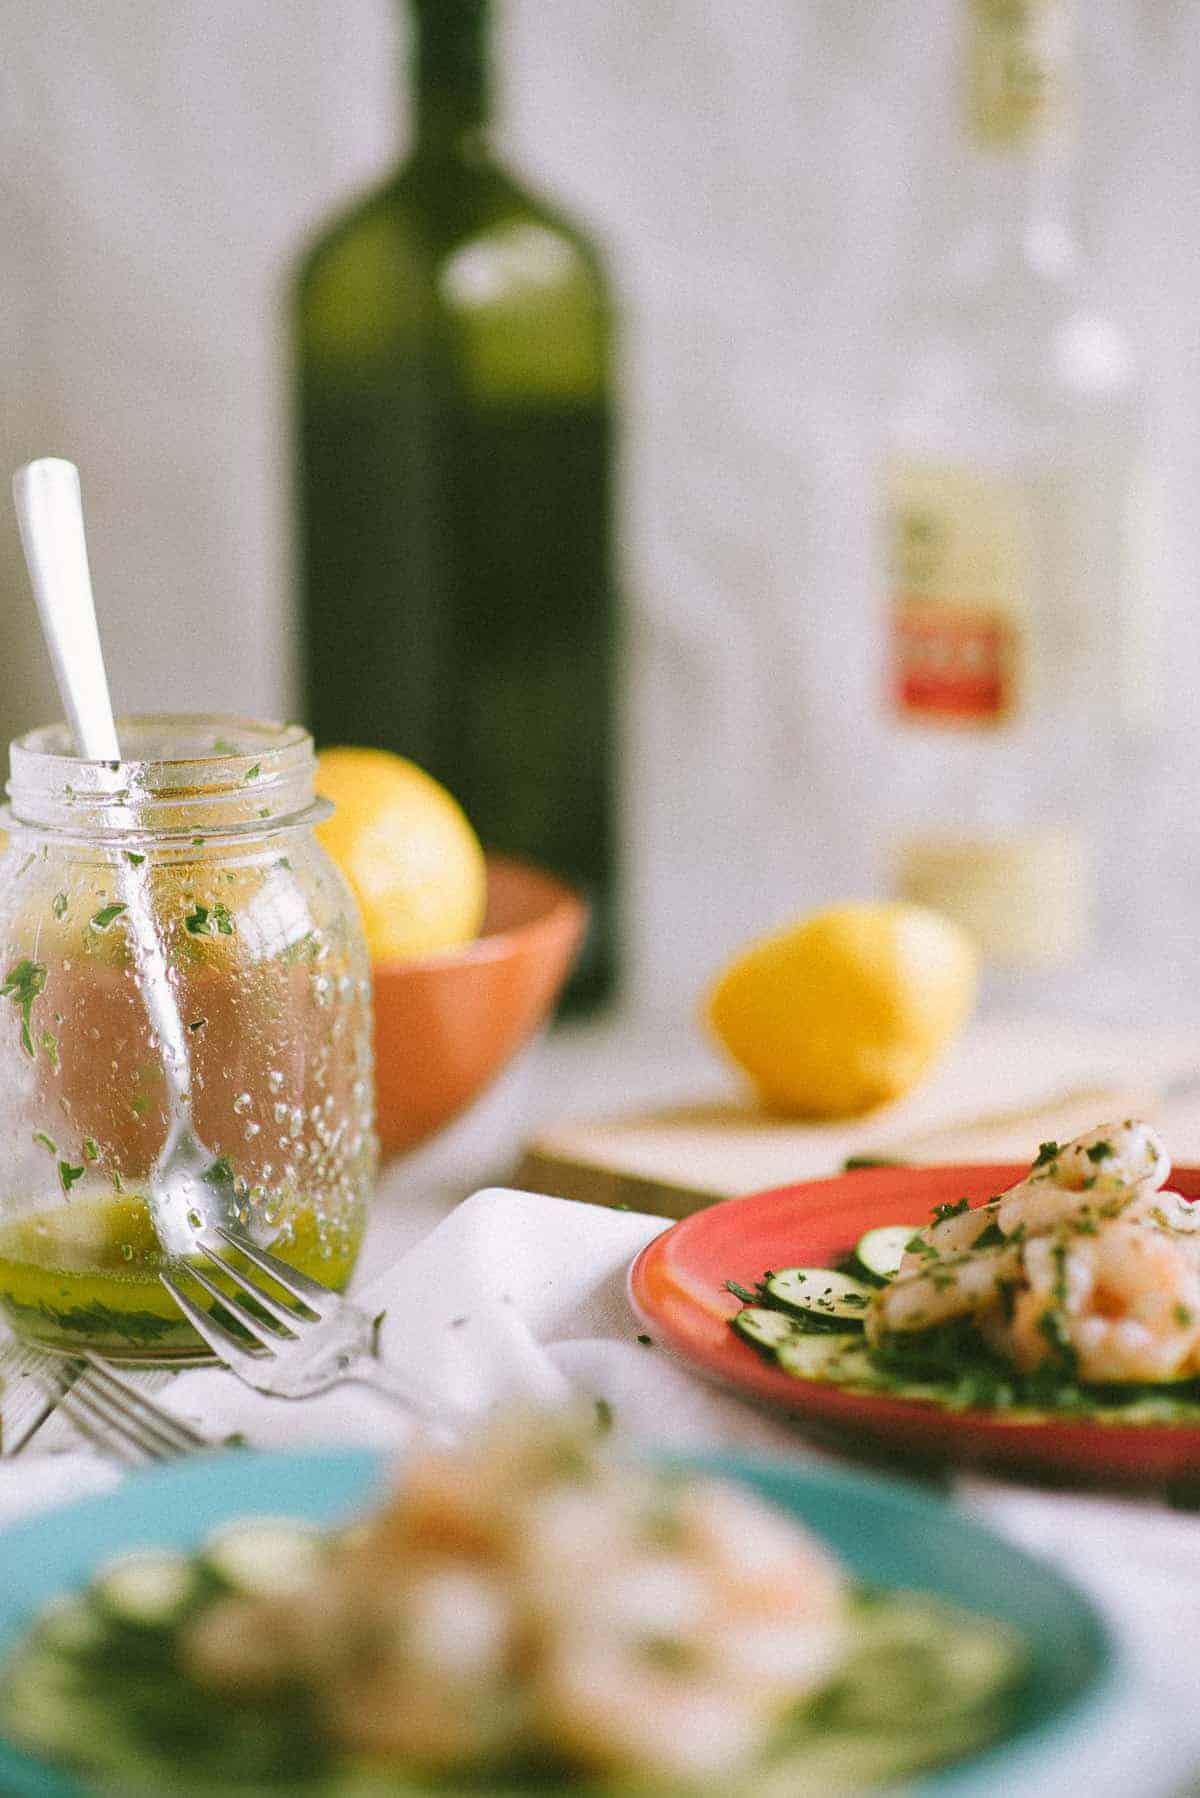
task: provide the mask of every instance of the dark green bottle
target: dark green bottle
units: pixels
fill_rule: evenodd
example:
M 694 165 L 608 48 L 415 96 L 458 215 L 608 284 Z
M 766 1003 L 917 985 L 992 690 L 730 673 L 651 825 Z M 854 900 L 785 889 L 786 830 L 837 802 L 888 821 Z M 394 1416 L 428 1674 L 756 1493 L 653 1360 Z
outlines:
M 542 862 L 581 887 L 593 905 L 593 931 L 566 1002 L 581 1011 L 607 996 L 614 980 L 613 707 L 616 618 L 610 542 L 611 318 L 603 271 L 588 239 L 523 188 L 494 160 L 488 144 L 487 0 L 414 0 L 415 141 L 395 176 L 323 233 L 300 267 L 295 291 L 306 718 L 320 745 L 342 742 L 389 748 L 417 760 L 456 794 L 486 845 Z

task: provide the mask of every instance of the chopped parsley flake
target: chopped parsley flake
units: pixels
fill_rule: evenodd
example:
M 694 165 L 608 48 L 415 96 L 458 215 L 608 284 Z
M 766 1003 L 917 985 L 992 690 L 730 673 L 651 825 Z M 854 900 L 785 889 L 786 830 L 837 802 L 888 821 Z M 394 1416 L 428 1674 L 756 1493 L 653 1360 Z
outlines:
M 212 1163 L 202 1176 L 203 1181 L 211 1186 L 217 1186 L 230 1182 L 233 1177 L 233 1172 L 228 1155 L 222 1155 Z
M 608 1435 L 612 1430 L 614 1419 L 613 1409 L 609 1401 L 602 1397 L 598 1397 L 594 1402 L 595 1417 L 597 1430 L 600 1435 Z
M 1060 1152 L 1060 1145 L 1055 1141 L 1047 1141 L 1040 1144 L 1038 1153 L 1032 1165 L 1034 1169 L 1040 1168 L 1054 1161 Z
M 85 1161 L 94 1162 L 100 1158 L 100 1152 L 99 1145 L 93 1137 L 89 1136 L 84 1138 L 82 1145 L 82 1152 Z
M 93 927 L 103 930 L 108 929 L 114 921 L 127 910 L 127 905 L 123 902 L 114 902 L 102 908 L 94 915 L 90 921 Z
M 933 1223 L 940 1223 L 964 1213 L 969 1209 L 969 1200 L 965 1196 L 955 1203 L 944 1203 L 936 1205 L 933 1210 Z
M 243 777 L 243 781 L 247 783 L 260 777 L 261 773 L 261 763 L 256 763 L 247 771 Z
M 639 1333 L 636 1339 L 638 1343 L 644 1346 L 653 1346 L 653 1339 L 647 1333 Z
M 85 1170 L 84 1166 L 74 1166 L 67 1161 L 59 1159 L 58 1170 L 60 1180 L 64 1193 L 69 1195 L 72 1186 L 83 1177 Z
M 227 906 L 220 903 L 211 908 L 197 902 L 194 908 L 185 918 L 185 928 L 194 936 L 210 936 L 216 933 L 229 936 L 235 934 L 235 925 Z
M 129 865 L 136 867 L 143 865 L 146 859 L 145 855 L 141 853 L 130 851 L 124 852 Z
M 33 1004 L 44 990 L 47 977 L 47 965 L 29 960 L 22 960 L 10 969 L 0 990 L 0 997 L 12 998 L 20 1010 L 22 1020 L 20 1038 L 22 1049 L 33 1060 L 36 1054 L 31 1027 L 31 1013 Z
M 51 1067 L 52 1071 L 58 1071 L 60 1065 L 58 1048 L 58 1038 L 50 1029 L 41 1032 L 40 1045 L 46 1054 Z
M 33 1142 L 45 1148 L 51 1155 L 58 1156 L 58 1146 L 49 1135 L 42 1131 L 35 1131 L 32 1135 Z
M 68 898 L 66 893 L 61 891 L 54 896 L 52 903 L 52 911 L 55 918 L 61 920 L 68 909 Z
M 1114 1153 L 1112 1145 L 1106 1140 L 1101 1140 L 1087 1149 L 1086 1154 L 1088 1160 L 1095 1165 L 1104 1160 L 1112 1157 Z

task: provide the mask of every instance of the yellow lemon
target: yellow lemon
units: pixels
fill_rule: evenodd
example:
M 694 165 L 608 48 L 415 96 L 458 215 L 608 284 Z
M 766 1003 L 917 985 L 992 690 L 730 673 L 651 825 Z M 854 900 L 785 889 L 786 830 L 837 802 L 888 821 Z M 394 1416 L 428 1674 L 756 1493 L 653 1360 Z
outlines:
M 383 750 L 340 747 L 323 751 L 317 758 L 317 791 L 335 804 L 333 815 L 318 827 L 318 837 L 353 889 L 360 908 L 372 961 L 417 958 L 473 939 L 482 927 L 486 896 L 486 876 L 483 850 L 462 809 L 443 787 L 412 762 Z
M 858 903 L 827 909 L 754 943 L 728 966 L 707 996 L 707 1022 L 730 1054 L 751 1077 L 772 1110 L 815 1117 L 851 1116 L 899 1097 L 915 1083 L 971 1013 L 977 981 L 977 955 L 971 938 L 961 927 L 934 911 L 904 903 Z

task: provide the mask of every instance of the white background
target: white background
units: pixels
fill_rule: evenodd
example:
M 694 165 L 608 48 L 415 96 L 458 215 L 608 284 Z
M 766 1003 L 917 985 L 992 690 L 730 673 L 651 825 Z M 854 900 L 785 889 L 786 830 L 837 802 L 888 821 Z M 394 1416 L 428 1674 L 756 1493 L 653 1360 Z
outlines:
M 920 274 L 954 201 L 953 9 L 939 0 L 508 0 L 498 33 L 503 140 L 534 181 L 573 209 L 606 245 L 624 313 L 623 556 L 630 617 L 624 769 L 634 986 L 644 1004 L 687 1002 L 725 950 L 761 925 L 868 881 L 882 793 L 869 669 L 878 594 L 871 503 L 879 401 L 899 291 Z M 284 299 L 293 256 L 316 225 L 384 170 L 407 129 L 395 11 L 383 0 L 0 0 L 0 465 L 55 451 L 82 464 L 111 673 L 121 707 L 290 712 L 295 701 Z M 1192 984 L 1190 939 L 1200 867 L 1191 714 L 1200 643 L 1200 7 L 1195 0 L 1087 0 L 1081 219 L 1107 303 L 1137 338 L 1165 468 L 1174 536 L 1164 592 L 1163 719 L 1148 796 L 1159 851 L 1149 867 L 1162 945 L 1181 992 Z M 6 736 L 56 710 L 31 618 L 11 513 L 0 505 L 0 731 Z

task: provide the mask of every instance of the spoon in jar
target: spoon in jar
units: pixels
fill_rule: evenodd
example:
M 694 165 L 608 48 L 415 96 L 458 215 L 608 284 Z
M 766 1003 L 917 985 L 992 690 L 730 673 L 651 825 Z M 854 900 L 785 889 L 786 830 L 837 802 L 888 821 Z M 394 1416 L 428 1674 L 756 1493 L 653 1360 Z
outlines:
M 86 544 L 79 473 L 71 461 L 44 457 L 18 470 L 13 481 L 15 504 L 31 584 L 59 691 L 79 755 L 86 760 L 108 764 L 115 772 L 122 760 L 97 626 Z M 148 1204 L 161 1246 L 171 1256 L 187 1254 L 197 1231 L 214 1223 L 236 1228 L 238 1205 L 229 1161 L 205 1146 L 194 1133 L 191 1106 L 189 1049 L 152 900 L 149 860 L 117 856 L 115 878 L 133 948 L 136 975 L 151 1027 L 161 1046 L 170 1120 L 166 1141 L 149 1175 Z

